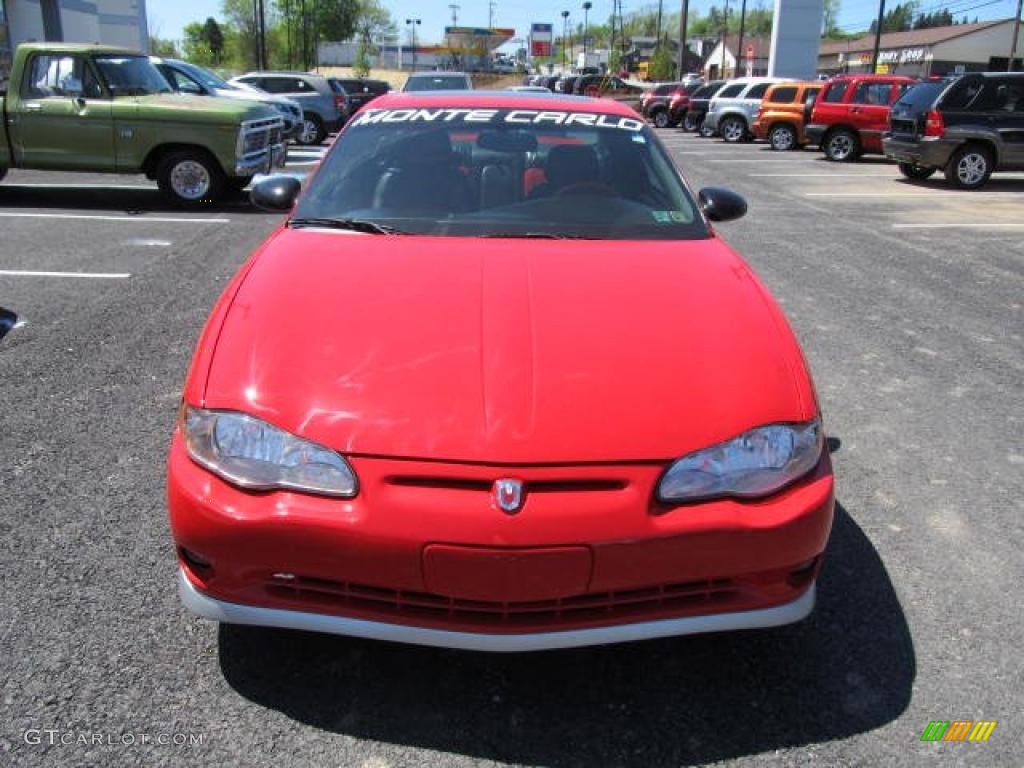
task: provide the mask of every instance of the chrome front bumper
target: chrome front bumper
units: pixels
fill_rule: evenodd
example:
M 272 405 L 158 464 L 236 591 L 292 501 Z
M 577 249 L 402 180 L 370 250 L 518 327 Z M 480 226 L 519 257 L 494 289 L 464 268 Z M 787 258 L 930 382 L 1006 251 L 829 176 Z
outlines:
M 494 652 L 525 652 L 617 643 L 684 635 L 780 626 L 800 621 L 811 613 L 814 606 L 816 585 L 812 584 L 801 596 L 789 603 L 769 608 L 564 631 L 512 634 L 491 634 L 451 631 L 379 622 L 322 614 L 260 607 L 217 600 L 198 590 L 179 568 L 179 593 L 185 608 L 201 617 L 225 623 L 284 628 L 463 650 Z

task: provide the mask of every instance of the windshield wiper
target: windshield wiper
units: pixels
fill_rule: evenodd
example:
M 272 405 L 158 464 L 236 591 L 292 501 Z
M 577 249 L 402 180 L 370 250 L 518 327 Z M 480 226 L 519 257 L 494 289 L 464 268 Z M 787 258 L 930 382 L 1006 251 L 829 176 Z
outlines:
M 373 234 L 398 235 L 406 233 L 392 226 L 368 220 L 346 218 L 312 217 L 296 218 L 289 221 L 288 226 L 294 228 L 325 228 L 356 231 Z
M 580 235 L 539 232 L 517 232 L 515 233 L 491 233 L 480 235 L 484 238 L 515 239 L 575 239 L 579 240 L 586 239 L 593 239 Z

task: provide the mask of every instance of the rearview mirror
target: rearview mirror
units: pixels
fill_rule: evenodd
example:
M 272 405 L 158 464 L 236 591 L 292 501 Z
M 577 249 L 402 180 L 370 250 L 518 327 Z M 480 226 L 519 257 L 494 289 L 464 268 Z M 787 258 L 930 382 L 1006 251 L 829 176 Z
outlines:
M 262 210 L 273 212 L 286 212 L 291 210 L 301 190 L 301 181 L 291 176 L 278 175 L 263 179 L 253 184 L 250 191 L 250 199 L 253 205 Z
M 740 218 L 747 212 L 747 204 L 744 198 L 738 194 L 727 189 L 714 187 L 709 187 L 700 190 L 698 195 L 701 208 L 706 217 L 712 222 L 721 222 L 733 220 Z

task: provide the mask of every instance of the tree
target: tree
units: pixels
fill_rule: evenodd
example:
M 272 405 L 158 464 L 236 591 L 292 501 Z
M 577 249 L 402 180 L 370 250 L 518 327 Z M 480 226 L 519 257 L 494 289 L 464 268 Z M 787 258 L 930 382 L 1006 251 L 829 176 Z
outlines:
M 156 36 L 150 36 L 149 41 L 149 51 L 151 55 L 167 58 L 178 58 L 180 55 L 176 45 L 173 40 L 161 38 Z
M 396 30 L 395 24 L 389 12 L 375 0 L 362 0 L 356 24 L 358 41 L 356 55 L 353 69 L 358 77 L 366 77 L 370 71 L 370 57 L 378 52 L 375 41 L 395 34 Z
M 841 4 L 840 0 L 824 0 L 823 5 L 823 36 L 830 39 L 836 37 L 842 33 L 838 25 L 838 19 L 841 12 Z
M 672 55 L 667 45 L 659 44 L 655 49 L 649 62 L 648 69 L 648 78 L 653 81 L 660 81 L 672 79 L 675 69 L 675 63 Z
M 187 60 L 201 66 L 211 66 L 214 62 L 214 56 L 204 36 L 204 25 L 198 22 L 192 22 L 184 27 L 183 52 Z
M 215 64 L 219 64 L 222 60 L 224 49 L 224 35 L 218 22 L 213 17 L 208 17 L 202 27 L 202 37 L 212 55 Z

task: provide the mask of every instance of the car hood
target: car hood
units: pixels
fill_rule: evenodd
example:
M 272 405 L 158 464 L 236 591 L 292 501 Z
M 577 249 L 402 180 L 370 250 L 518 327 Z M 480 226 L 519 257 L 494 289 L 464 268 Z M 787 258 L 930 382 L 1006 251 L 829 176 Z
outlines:
M 489 463 L 557 463 L 669 459 L 718 442 L 759 424 L 811 419 L 818 409 L 799 349 L 780 311 L 746 265 L 719 238 L 681 242 L 497 240 L 372 235 L 280 229 L 254 259 L 225 316 L 207 374 L 203 406 L 248 412 L 287 430 L 346 453 Z
M 217 96 L 205 96 L 177 93 L 166 93 L 136 97 L 132 97 L 137 105 L 138 118 L 200 123 L 239 123 L 244 120 L 264 119 L 277 117 L 278 113 L 275 109 L 265 104 L 259 103 L 259 99 L 242 100 Z

